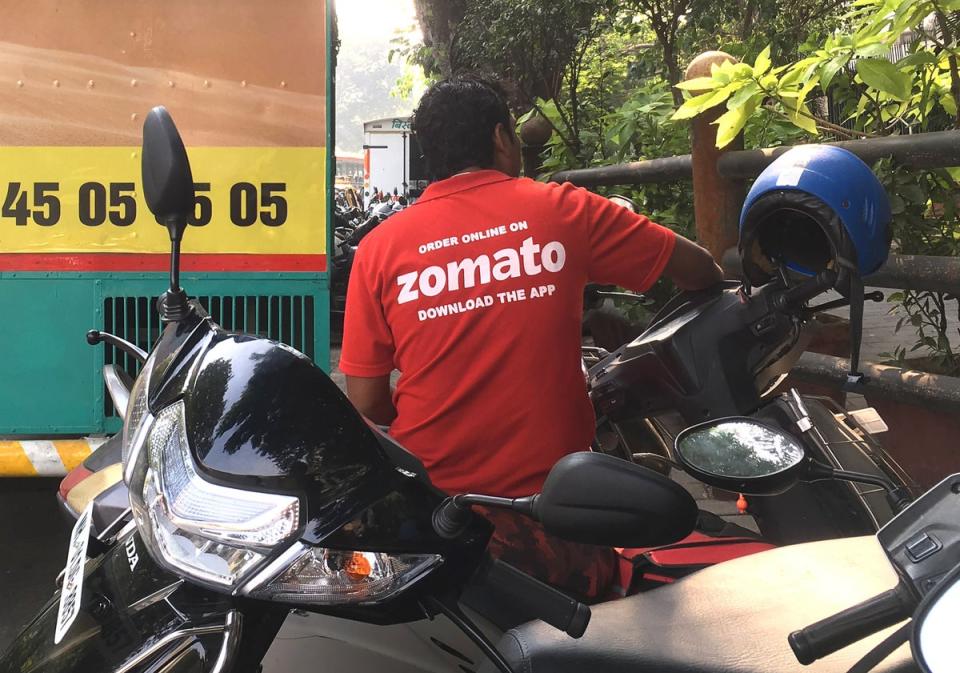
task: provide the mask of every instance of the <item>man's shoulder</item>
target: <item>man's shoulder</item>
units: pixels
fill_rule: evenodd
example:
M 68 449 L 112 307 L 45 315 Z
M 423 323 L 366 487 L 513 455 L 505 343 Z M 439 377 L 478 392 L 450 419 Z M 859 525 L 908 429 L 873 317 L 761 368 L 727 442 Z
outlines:
M 525 177 L 519 177 L 502 184 L 510 185 L 516 190 L 548 198 L 560 198 L 572 194 L 577 194 L 586 191 L 568 182 L 561 183 L 553 182 L 545 182 Z

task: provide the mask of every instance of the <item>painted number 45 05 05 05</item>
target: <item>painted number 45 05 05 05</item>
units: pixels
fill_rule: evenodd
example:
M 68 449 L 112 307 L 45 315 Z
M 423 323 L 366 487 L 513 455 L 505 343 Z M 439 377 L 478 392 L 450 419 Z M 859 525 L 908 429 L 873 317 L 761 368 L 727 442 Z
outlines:
M 134 182 L 107 182 L 88 181 L 77 187 L 77 220 L 86 227 L 98 227 L 107 223 L 119 227 L 128 227 L 136 221 L 138 209 Z M 287 185 L 282 182 L 236 182 L 229 189 L 229 215 L 231 223 L 240 227 L 248 227 L 258 223 L 272 227 L 284 226 L 288 218 Z M 31 223 L 49 228 L 60 223 L 63 215 L 61 196 L 61 184 L 57 182 L 37 182 L 30 184 L 9 181 L 0 211 L 0 217 L 13 220 L 16 226 L 26 226 Z M 201 227 L 210 223 L 214 216 L 214 205 L 210 183 L 195 183 L 195 200 L 194 211 L 187 220 L 190 225 Z

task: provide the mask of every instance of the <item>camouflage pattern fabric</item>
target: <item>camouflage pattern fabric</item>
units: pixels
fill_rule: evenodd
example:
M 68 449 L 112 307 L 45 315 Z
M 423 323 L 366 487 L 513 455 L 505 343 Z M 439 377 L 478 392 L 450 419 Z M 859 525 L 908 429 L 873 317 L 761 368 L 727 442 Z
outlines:
M 508 511 L 476 508 L 478 512 L 490 520 L 496 528 L 488 547 L 491 555 L 550 585 L 555 587 L 584 602 L 595 602 L 608 599 L 614 592 L 614 583 L 617 578 L 618 556 L 613 548 L 573 543 L 548 534 L 539 523 L 528 518 Z

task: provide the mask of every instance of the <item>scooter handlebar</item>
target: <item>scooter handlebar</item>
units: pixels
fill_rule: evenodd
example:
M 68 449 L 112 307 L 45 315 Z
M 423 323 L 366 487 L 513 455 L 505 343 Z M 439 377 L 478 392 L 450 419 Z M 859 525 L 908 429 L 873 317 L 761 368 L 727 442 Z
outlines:
M 590 620 L 591 612 L 588 606 L 510 565 L 498 560 L 493 560 L 486 571 L 483 584 L 495 587 L 499 591 L 515 600 L 531 613 L 573 638 L 580 638 L 585 632 Z
M 894 589 L 880 594 L 861 603 L 790 634 L 788 640 L 797 659 L 802 665 L 807 665 L 879 631 L 898 623 L 911 615 L 913 606 L 913 601 L 905 587 L 899 585 Z

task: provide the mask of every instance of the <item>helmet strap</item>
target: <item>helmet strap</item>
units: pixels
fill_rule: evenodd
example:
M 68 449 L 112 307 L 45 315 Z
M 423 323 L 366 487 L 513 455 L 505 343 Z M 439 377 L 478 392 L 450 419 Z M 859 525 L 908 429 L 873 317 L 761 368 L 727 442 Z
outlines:
M 864 290 L 863 281 L 859 273 L 854 271 L 849 273 L 849 288 L 850 310 L 849 315 L 851 342 L 850 367 L 843 389 L 848 392 L 854 392 L 865 383 L 866 379 L 863 373 L 859 371 L 863 324 L 864 298 Z

